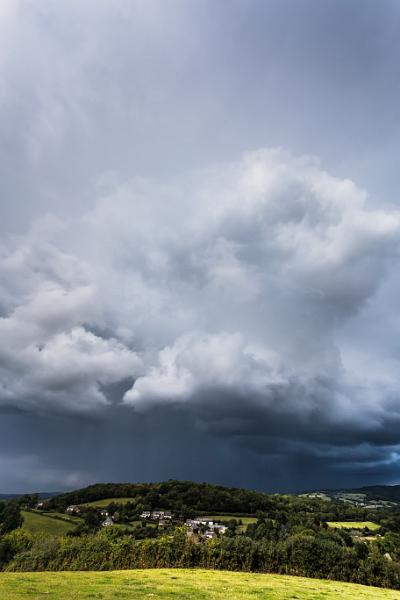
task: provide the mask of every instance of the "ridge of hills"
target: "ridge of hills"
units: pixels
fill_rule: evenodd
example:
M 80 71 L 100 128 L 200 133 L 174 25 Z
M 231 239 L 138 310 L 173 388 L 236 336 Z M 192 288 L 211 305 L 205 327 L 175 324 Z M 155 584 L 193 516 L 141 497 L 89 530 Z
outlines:
M 303 494 L 278 494 L 212 484 L 170 479 L 159 483 L 98 483 L 73 491 L 52 496 L 49 500 L 50 506 L 54 508 L 64 506 L 68 504 L 80 504 L 110 498 L 129 498 L 151 508 L 166 508 L 178 510 L 185 508 L 191 508 L 198 511 L 225 511 L 229 513 L 254 513 L 267 510 L 271 507 L 271 502 L 279 496 L 290 496 L 300 498 L 306 496 L 319 498 L 323 500 L 333 500 L 361 506 L 368 505 L 376 507 L 400 503 L 400 485 L 379 485 L 348 489 L 328 490 Z
M 105 499 L 120 498 L 130 498 L 134 501 L 153 507 L 166 508 L 174 507 L 178 509 L 185 507 L 190 507 L 200 511 L 212 508 L 217 511 L 224 510 L 232 513 L 243 512 L 254 513 L 258 510 L 265 510 L 269 508 L 272 497 L 282 496 L 305 497 L 329 501 L 334 500 L 356 505 L 380 505 L 400 503 L 400 485 L 375 485 L 353 488 L 323 489 L 301 493 L 281 494 L 256 491 L 244 488 L 222 486 L 214 484 L 170 479 L 166 481 L 154 483 L 98 483 L 67 492 L 37 492 L 38 498 L 48 500 L 50 506 L 54 508 L 65 506 L 69 504 L 81 504 Z M 0 494 L 0 499 L 7 500 L 23 496 L 26 494 Z

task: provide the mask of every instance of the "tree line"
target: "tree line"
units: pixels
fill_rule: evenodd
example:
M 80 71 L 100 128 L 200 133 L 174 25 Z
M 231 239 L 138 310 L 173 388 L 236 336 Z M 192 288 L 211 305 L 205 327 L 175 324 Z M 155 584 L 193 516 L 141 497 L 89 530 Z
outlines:
M 62 511 L 71 504 L 77 505 L 105 499 L 131 498 L 130 509 L 132 514 L 145 510 L 166 509 L 183 518 L 210 514 L 253 515 L 261 511 L 273 519 L 278 512 L 314 513 L 321 520 L 363 520 L 380 518 L 387 514 L 385 511 L 369 511 L 364 508 L 350 505 L 345 503 L 291 495 L 271 494 L 238 488 L 230 488 L 204 483 L 170 480 L 162 483 L 117 484 L 113 483 L 97 484 L 53 497 L 45 503 L 48 510 Z
M 170 567 L 185 568 L 204 568 L 286 574 L 331 579 L 400 589 L 400 563 L 396 560 L 388 560 L 378 543 L 369 547 L 365 544 L 351 542 L 338 532 L 310 529 L 278 536 L 274 541 L 268 537 L 242 535 L 224 536 L 199 543 L 187 537 L 185 529 L 180 527 L 171 535 L 150 539 L 138 540 L 112 528 L 93 535 L 57 538 L 39 534 L 34 534 L 18 529 L 2 537 L 0 541 L 0 565 L 3 570 L 16 571 L 103 570 Z

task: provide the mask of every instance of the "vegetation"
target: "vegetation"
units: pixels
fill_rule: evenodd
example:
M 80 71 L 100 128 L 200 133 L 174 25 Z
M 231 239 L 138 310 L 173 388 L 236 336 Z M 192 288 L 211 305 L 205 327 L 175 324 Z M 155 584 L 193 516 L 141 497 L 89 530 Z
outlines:
M 231 527 L 238 533 L 242 533 L 246 531 L 246 529 L 249 524 L 253 524 L 257 522 L 257 518 L 253 517 L 244 517 L 246 516 L 236 517 L 236 518 L 231 515 L 208 515 L 200 517 L 205 521 L 212 520 L 218 523 L 221 523 Z
M 223 535 L 210 540 L 199 541 L 187 535 L 184 527 L 179 527 L 171 534 L 145 539 L 138 539 L 112 527 L 106 528 L 95 534 L 59 538 L 38 534 L 31 534 L 21 529 L 13 531 L 1 539 L 0 554 L 3 558 L 3 571 L 56 571 L 107 570 L 181 567 L 286 574 L 338 580 L 400 589 L 400 565 L 397 560 L 400 548 L 398 537 L 394 536 L 386 546 L 372 545 L 371 549 L 364 543 L 354 542 L 348 533 L 338 530 L 293 530 L 288 533 L 282 527 L 282 523 L 268 523 L 260 519 L 255 525 L 248 525 L 249 535 Z M 394 561 L 384 557 L 389 548 L 394 549 Z
M 364 494 L 371 500 L 385 500 L 393 502 L 400 502 L 400 485 L 379 485 L 375 486 L 368 486 L 353 490 L 348 490 L 348 492 L 359 493 Z
M 133 503 L 142 505 L 144 509 L 151 510 L 158 508 L 163 508 L 178 512 L 193 511 L 198 512 L 255 514 L 256 510 L 267 510 L 271 503 L 271 496 L 267 494 L 253 491 L 199 483 L 170 480 L 166 482 L 151 484 L 146 483 L 136 484 L 97 484 L 72 492 L 57 496 L 48 501 L 49 507 L 53 509 L 58 508 L 64 509 L 69 505 L 74 504 L 78 505 L 95 502 L 97 506 L 99 500 L 112 500 L 117 501 L 117 498 L 131 499 Z
M 162 568 L 211 569 L 302 576 L 400 589 L 400 512 L 397 506 L 380 507 L 372 510 L 335 500 L 309 496 L 275 495 L 197 483 L 168 481 L 160 484 L 107 484 L 93 486 L 35 504 L 35 498 L 28 496 L 5 503 L 1 506 L 0 570 L 10 572 L 39 571 L 100 571 Z M 142 511 L 172 510 L 172 518 L 145 519 Z M 200 523 L 197 528 L 188 519 L 223 522 L 227 527 L 219 530 Z M 80 505 L 79 517 L 66 514 L 65 510 L 71 504 Z M 375 537 L 370 535 L 371 531 L 379 531 Z
M 349 600 L 400 600 L 400 593 L 389 590 L 380 590 L 359 585 L 275 575 L 260 575 L 214 571 L 159 569 L 161 570 L 115 571 L 111 573 L 32 573 L 26 574 L 0 573 L 0 595 L 3 600 L 15 600 L 48 596 L 54 600 L 82 600 L 96 598 L 104 600 L 133 599 L 138 600 L 147 600 L 152 597 L 167 600 L 205 600 L 211 597 L 215 600 L 253 600 L 258 597 L 267 600 L 286 600 L 290 598 L 301 600 L 336 600 L 342 598 Z
M 55 536 L 62 536 L 75 529 L 76 523 L 60 518 L 47 516 L 36 512 L 22 511 L 23 522 L 22 527 L 26 530 L 33 533 L 42 532 Z
M 170 480 L 162 483 L 116 484 L 112 483 L 91 485 L 85 488 L 53 497 L 46 502 L 48 510 L 64 512 L 68 505 L 86 505 L 98 507 L 106 507 L 113 503 L 119 506 L 130 505 L 131 520 L 143 510 L 167 509 L 180 516 L 192 517 L 204 515 L 221 515 L 239 517 L 255 517 L 259 511 L 273 519 L 278 512 L 308 512 L 322 521 L 375 521 L 377 517 L 388 516 L 384 509 L 380 512 L 355 505 L 332 501 L 317 497 L 270 494 L 248 490 L 187 481 Z
M 217 522 L 222 522 L 220 523 L 228 522 L 232 520 L 232 515 L 205 515 L 207 516 L 202 516 L 202 519 L 207 520 L 213 520 Z M 239 523 L 246 526 L 250 524 L 253 524 L 257 522 L 257 518 L 255 517 L 239 517 L 236 519 L 240 522 Z
M 350 529 L 361 529 L 359 530 L 365 529 L 371 531 L 377 531 L 380 527 L 379 525 L 373 522 L 369 521 L 364 521 L 360 522 L 354 521 L 347 522 L 339 521 L 333 521 L 335 522 L 329 521 L 331 522 L 327 522 L 327 525 L 332 528 Z
M 110 498 L 101 499 L 90 502 L 84 503 L 83 506 L 88 506 L 96 508 L 96 507 L 100 508 L 104 508 L 113 503 L 120 505 L 124 505 L 128 503 L 132 502 L 132 497 L 108 497 Z
M 19 505 L 17 501 L 11 500 L 7 502 L 0 501 L 0 535 L 5 534 L 21 526 L 23 518 L 22 518 Z

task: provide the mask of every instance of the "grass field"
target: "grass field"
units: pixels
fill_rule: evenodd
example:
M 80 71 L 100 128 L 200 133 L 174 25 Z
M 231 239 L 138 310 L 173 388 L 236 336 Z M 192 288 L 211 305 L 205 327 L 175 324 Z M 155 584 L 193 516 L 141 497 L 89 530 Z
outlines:
M 208 515 L 204 517 L 201 517 L 202 520 L 210 520 L 220 522 L 229 521 L 233 519 L 237 520 L 238 521 L 242 521 L 243 525 L 247 525 L 251 523 L 255 523 L 257 522 L 257 518 L 253 517 L 238 517 L 230 515 Z
M 63 521 L 48 516 L 26 511 L 22 511 L 22 515 L 24 519 L 22 528 L 35 533 L 38 532 L 44 532 L 56 536 L 60 536 L 64 535 L 75 527 L 75 523 Z
M 306 600 L 337 600 L 338 598 L 352 600 L 400 600 L 400 592 L 345 583 L 276 575 L 264 575 L 218 571 L 158 569 L 154 570 L 117 571 L 112 572 L 10 573 L 0 573 L 0 600 L 14 600 L 48 598 L 55 600 L 87 600 L 91 599 L 104 600 L 214 600 L 287 600 L 291 599 Z
M 44 511 L 44 512 L 40 511 L 38 514 L 51 517 L 53 518 L 55 517 L 72 523 L 76 525 L 83 521 L 84 520 L 80 517 L 75 515 L 71 515 L 66 513 L 49 511 L 49 512 Z
M 134 499 L 129 497 L 119 497 L 115 498 L 110 498 L 99 500 L 94 501 L 82 504 L 80 505 L 83 506 L 88 506 L 97 507 L 101 508 L 106 507 L 113 502 L 117 504 L 125 504 L 129 502 L 133 502 Z
M 363 522 L 327 522 L 328 526 L 333 528 L 352 529 L 362 529 L 366 528 L 372 531 L 377 531 L 380 527 L 379 525 L 373 522 L 369 521 L 365 521 Z
M 230 515 L 210 515 L 203 517 L 200 519 L 221 522 L 226 522 L 234 519 L 238 521 L 240 520 L 243 524 L 238 527 L 238 532 L 244 532 L 249 524 L 257 522 L 257 518 L 253 517 L 237 517 Z

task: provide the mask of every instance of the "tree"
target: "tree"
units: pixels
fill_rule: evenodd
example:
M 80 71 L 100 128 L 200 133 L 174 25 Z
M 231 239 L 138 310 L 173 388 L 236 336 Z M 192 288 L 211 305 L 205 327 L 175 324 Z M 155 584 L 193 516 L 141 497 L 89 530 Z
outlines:
M 15 502 L 10 501 L 3 506 L 0 515 L 1 520 L 0 527 L 0 531 L 2 535 L 22 526 L 23 520 L 20 509 L 19 505 Z

